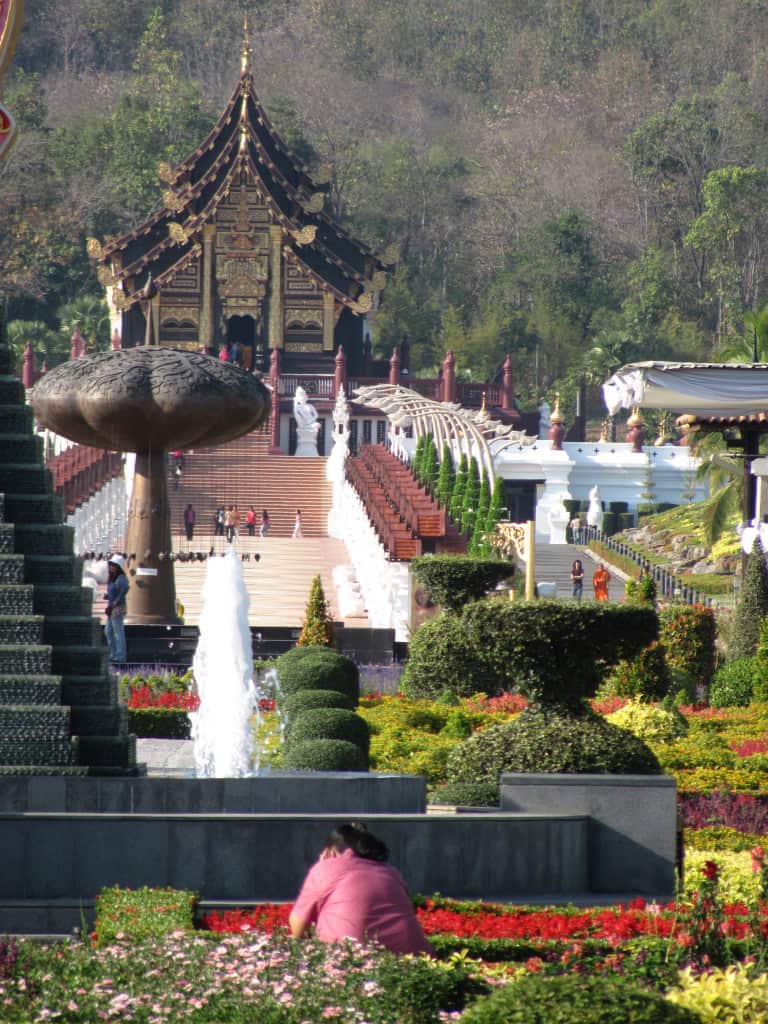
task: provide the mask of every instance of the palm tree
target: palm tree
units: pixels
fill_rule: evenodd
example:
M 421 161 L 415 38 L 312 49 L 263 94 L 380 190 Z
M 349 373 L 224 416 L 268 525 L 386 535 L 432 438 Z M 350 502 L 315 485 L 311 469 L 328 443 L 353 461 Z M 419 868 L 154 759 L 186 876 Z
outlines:
M 108 349 L 110 342 L 110 324 L 109 307 L 102 297 L 85 294 L 77 297 L 59 308 L 58 313 L 61 324 L 61 330 L 68 342 L 77 324 L 87 343 L 89 352 Z
M 750 311 L 744 314 L 745 333 L 741 338 L 735 339 L 721 350 L 720 357 L 724 362 L 743 362 L 747 363 L 758 362 L 768 362 L 768 302 L 759 311 Z
M 702 506 L 705 541 L 711 548 L 726 530 L 733 515 L 741 506 L 744 483 L 744 473 L 742 461 L 727 454 L 724 437 L 719 433 L 709 433 L 702 435 L 693 435 L 690 452 L 702 460 L 697 472 L 697 478 L 709 481 L 710 497 Z

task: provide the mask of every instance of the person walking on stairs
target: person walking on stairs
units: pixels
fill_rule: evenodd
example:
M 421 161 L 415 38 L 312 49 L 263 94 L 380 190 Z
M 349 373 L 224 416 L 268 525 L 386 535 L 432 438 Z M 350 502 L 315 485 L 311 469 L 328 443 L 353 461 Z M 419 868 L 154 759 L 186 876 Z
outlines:
M 302 528 L 302 524 L 301 511 L 297 509 L 296 514 L 292 536 L 292 538 L 299 538 L 299 539 L 303 537 Z
M 187 541 L 191 542 L 193 540 L 193 536 L 195 523 L 195 513 L 192 504 L 189 502 L 184 512 L 184 523 Z
M 571 571 L 571 579 L 573 588 L 572 595 L 576 601 L 581 602 L 583 591 L 584 570 L 581 560 L 577 559 L 573 563 Z
M 232 543 L 234 536 L 235 527 L 234 506 L 230 505 L 225 514 L 225 524 L 226 538 L 229 543 Z
M 268 510 L 264 509 L 262 512 L 259 533 L 260 537 L 267 537 L 269 533 L 270 523 Z
M 248 536 L 253 537 L 255 536 L 256 519 L 256 513 L 254 507 L 251 505 L 246 514 L 246 520 Z
M 611 578 L 610 574 L 605 568 L 602 562 L 600 562 L 593 576 L 593 584 L 594 596 L 596 601 L 609 601 L 608 585 Z
M 215 525 L 214 534 L 216 536 L 225 536 L 225 525 L 226 511 L 224 506 L 219 506 L 216 511 L 214 518 L 214 527 Z

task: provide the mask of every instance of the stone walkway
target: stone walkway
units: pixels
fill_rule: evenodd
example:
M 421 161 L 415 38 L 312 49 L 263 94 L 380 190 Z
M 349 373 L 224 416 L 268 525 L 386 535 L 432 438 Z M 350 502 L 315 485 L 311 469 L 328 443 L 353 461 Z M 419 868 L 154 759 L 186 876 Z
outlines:
M 146 739 L 139 738 L 137 742 L 137 761 L 146 765 L 148 776 L 158 776 L 183 778 L 192 776 L 194 772 L 193 742 L 190 740 Z

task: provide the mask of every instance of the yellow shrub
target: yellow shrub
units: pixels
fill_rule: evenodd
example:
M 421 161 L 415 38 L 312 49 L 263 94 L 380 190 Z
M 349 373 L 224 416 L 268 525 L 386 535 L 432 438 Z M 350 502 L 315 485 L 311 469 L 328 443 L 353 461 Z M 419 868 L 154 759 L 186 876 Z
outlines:
M 759 876 L 752 871 L 751 857 L 749 851 L 735 852 L 718 849 L 714 850 L 700 850 L 686 847 L 684 861 L 684 877 L 683 888 L 685 897 L 690 898 L 691 894 L 699 888 L 703 877 L 702 872 L 705 862 L 710 861 L 717 863 L 719 871 L 719 890 L 722 897 L 726 902 L 739 902 L 752 903 L 756 902 L 759 894 Z
M 665 766 L 666 773 L 673 775 L 677 782 L 678 791 L 685 792 L 697 791 L 702 792 L 713 792 L 727 790 L 738 792 L 768 791 L 768 773 L 751 771 L 737 768 L 730 769 L 720 768 L 698 768 L 690 770 L 671 770 Z
M 727 826 L 711 826 L 697 830 L 686 828 L 684 833 L 686 849 L 699 850 L 729 850 L 735 852 L 749 850 L 764 843 L 765 837 L 759 834 L 746 833 Z
M 768 974 L 754 974 L 754 970 L 739 963 L 722 970 L 716 969 L 704 974 L 698 975 L 687 969 L 679 974 L 679 986 L 665 994 L 668 1000 L 699 1014 L 704 1024 L 764 1024 L 768 1017 Z
M 606 717 L 609 722 L 632 733 L 652 745 L 656 745 L 670 743 L 686 733 L 687 727 L 684 719 L 677 713 L 657 705 L 645 703 L 638 700 L 631 700 L 624 706 Z

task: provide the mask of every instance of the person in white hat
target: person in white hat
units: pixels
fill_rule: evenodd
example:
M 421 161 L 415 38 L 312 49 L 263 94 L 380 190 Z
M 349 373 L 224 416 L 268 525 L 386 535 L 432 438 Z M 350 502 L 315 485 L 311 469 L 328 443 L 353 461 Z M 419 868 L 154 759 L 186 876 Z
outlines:
M 124 558 L 116 553 L 110 557 L 108 564 L 108 583 L 107 592 L 105 596 L 107 603 L 105 611 L 106 616 L 105 633 L 109 654 L 109 660 L 113 663 L 123 663 L 127 660 L 124 621 L 124 617 L 126 613 L 126 598 L 129 587 L 129 582 L 124 570 Z

